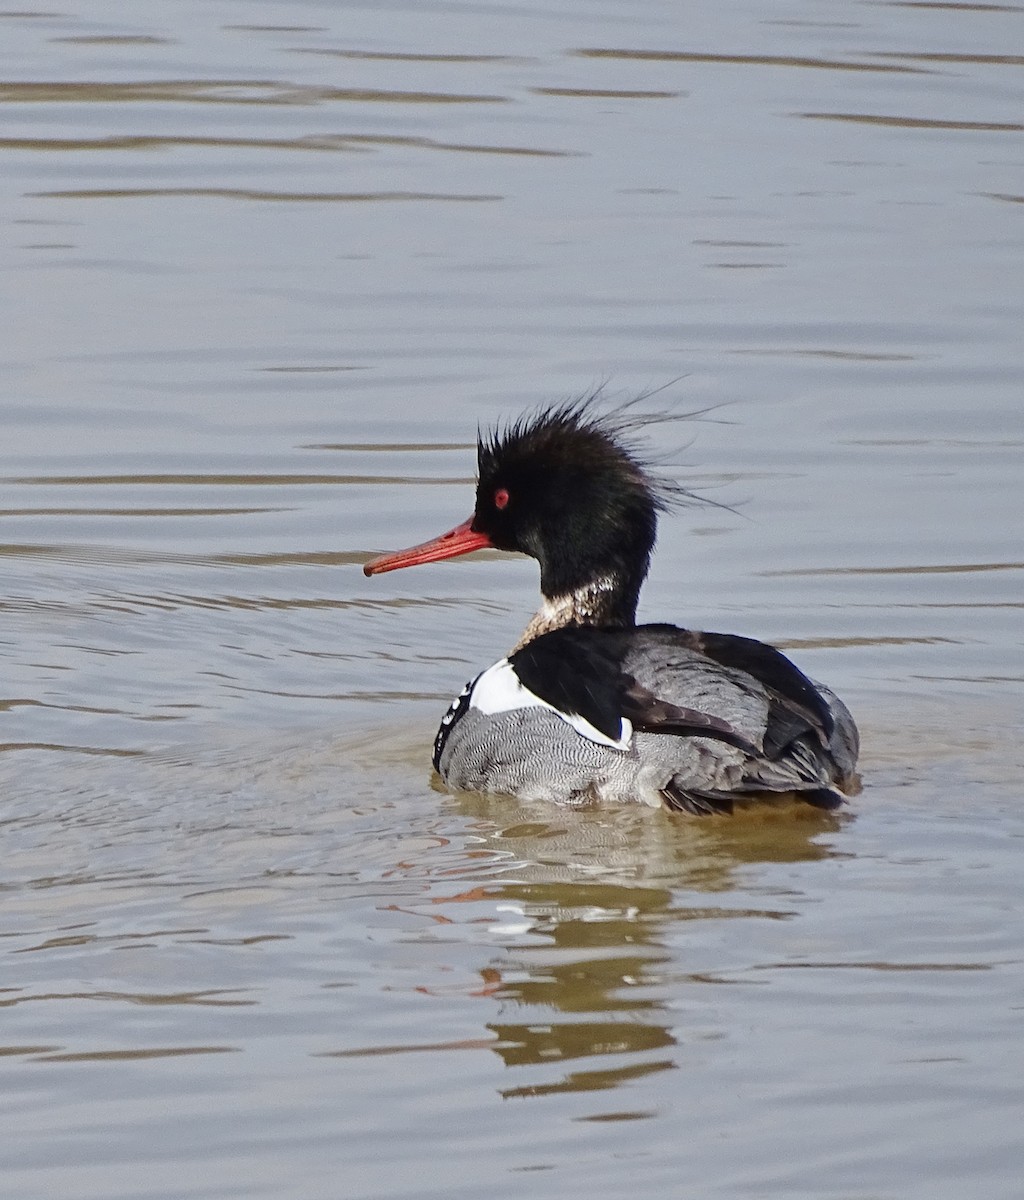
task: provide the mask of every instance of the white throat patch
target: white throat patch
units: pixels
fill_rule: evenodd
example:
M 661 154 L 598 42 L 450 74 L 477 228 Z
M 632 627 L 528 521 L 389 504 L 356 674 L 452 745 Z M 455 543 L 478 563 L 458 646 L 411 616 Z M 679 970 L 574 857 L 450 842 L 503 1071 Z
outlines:
M 515 649 L 520 649 L 530 641 L 544 633 L 570 625 L 584 625 L 593 624 L 595 618 L 605 610 L 608 596 L 619 589 L 620 583 L 612 576 L 601 576 L 575 592 L 555 597 L 543 596 L 541 607 L 528 624 Z

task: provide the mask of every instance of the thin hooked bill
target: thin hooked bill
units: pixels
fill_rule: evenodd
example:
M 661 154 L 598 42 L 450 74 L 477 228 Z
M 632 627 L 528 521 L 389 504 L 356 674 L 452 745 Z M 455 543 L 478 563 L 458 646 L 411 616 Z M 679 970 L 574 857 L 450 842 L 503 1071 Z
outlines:
M 433 539 L 409 548 L 373 558 L 363 566 L 364 575 L 370 576 L 410 566 L 444 560 L 493 546 L 488 535 L 472 530 L 472 517 L 455 528 Z

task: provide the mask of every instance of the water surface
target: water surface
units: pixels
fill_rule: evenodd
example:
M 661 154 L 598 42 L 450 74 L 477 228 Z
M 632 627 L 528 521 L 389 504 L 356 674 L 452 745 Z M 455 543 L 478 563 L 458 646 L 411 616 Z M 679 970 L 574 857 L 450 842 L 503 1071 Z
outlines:
M 533 1196 L 771 1197 L 780 1200 L 1016 1200 L 1020 1190 L 1022 701 L 1021 368 L 1024 130 L 1020 107 L 1024 11 L 1014 5 L 795 3 L 350 6 L 304 0 L 166 4 L 147 12 L 86 0 L 68 8 L 0 12 L 0 287 L 6 331 L 0 354 L 0 845 L 3 1174 L 10 1195 L 105 1200 L 471 1196 L 528 1188 Z M 642 615 L 770 639 L 845 695 L 863 728 L 865 792 L 838 818 L 793 808 L 705 822 L 625 809 L 565 812 L 437 791 L 428 772 L 430 739 L 452 693 L 514 642 L 536 603 L 535 564 L 492 555 L 364 580 L 367 557 L 450 528 L 470 512 L 476 428 L 603 385 L 609 402 L 659 388 L 649 403 L 682 418 L 653 432 L 666 471 L 723 506 L 683 509 L 664 524 Z

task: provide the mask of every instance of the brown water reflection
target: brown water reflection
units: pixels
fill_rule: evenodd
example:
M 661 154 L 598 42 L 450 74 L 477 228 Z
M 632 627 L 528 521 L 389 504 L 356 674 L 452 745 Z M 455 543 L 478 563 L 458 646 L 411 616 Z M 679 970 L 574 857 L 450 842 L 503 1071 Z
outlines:
M 551 887 L 554 877 L 563 876 L 570 890 L 583 886 L 580 875 L 593 890 L 553 907 L 561 914 L 592 903 L 617 910 L 658 914 L 668 909 L 672 892 L 660 890 L 659 883 L 713 893 L 734 887 L 734 873 L 746 863 L 817 861 L 832 854 L 829 842 L 818 839 L 838 831 L 850 816 L 825 813 L 789 801 L 740 809 L 733 821 L 679 822 L 668 814 L 629 810 L 611 812 L 580 810 L 552 814 L 545 806 L 509 806 L 508 799 L 464 794 L 452 800 L 460 813 L 472 820 L 485 849 L 530 865 L 523 868 L 527 882 L 535 867 Z M 620 873 L 637 884 L 636 892 L 621 893 L 622 884 L 604 884 L 604 879 Z M 512 898 L 526 902 L 530 897 L 525 893 Z M 612 893 L 605 895 L 600 888 L 612 886 Z M 546 903 L 555 898 L 546 893 Z
M 500 194 L 486 195 L 403 192 L 313 192 L 273 191 L 250 189 L 193 187 L 189 188 L 167 187 L 161 188 L 69 189 L 33 193 L 40 198 L 112 199 L 159 197 L 189 197 L 278 202 L 349 203 L 412 201 L 428 202 L 437 201 L 478 202 L 502 200 Z
M 45 152 L 126 150 L 131 151 L 182 148 L 211 148 L 301 151 L 314 153 L 357 152 L 376 146 L 390 146 L 480 154 L 491 154 L 550 158 L 573 157 L 572 152 L 522 146 L 448 143 L 427 138 L 352 133 L 340 134 L 308 135 L 290 139 L 203 137 L 179 135 L 131 135 L 100 138 L 0 138 L 0 150 L 24 150 Z
M 845 122 L 912 129 L 934 129 L 1001 132 L 1018 132 L 1024 129 L 1024 123 L 1012 122 L 970 121 L 950 119 L 920 118 L 901 115 L 891 115 L 831 112 L 803 112 L 796 115 L 806 119 Z
M 596 48 L 581 48 L 573 52 L 580 57 L 595 59 L 620 59 L 656 62 L 675 62 L 803 68 L 848 71 L 913 73 L 918 69 L 895 65 L 841 60 L 830 60 L 810 57 L 715 53 L 702 51 Z
M 462 1049 L 489 1048 L 514 1076 L 498 1090 L 503 1099 L 539 1098 L 627 1088 L 664 1071 L 688 1070 L 694 1047 L 730 1040 L 720 1016 L 738 987 L 755 987 L 781 971 L 850 972 L 929 976 L 995 969 L 989 961 L 927 961 L 871 960 L 851 946 L 854 958 L 811 958 L 739 964 L 726 972 L 682 968 L 677 931 L 686 930 L 697 963 L 726 922 L 798 922 L 806 900 L 797 893 L 784 894 L 785 904 L 758 908 L 727 902 L 744 890 L 737 874 L 754 864 L 822 861 L 844 857 L 833 840 L 848 821 L 814 814 L 802 823 L 796 810 L 766 814 L 756 811 L 714 826 L 672 821 L 657 814 L 569 814 L 553 822 L 545 812 L 524 809 L 511 815 L 499 802 L 466 797 L 456 802 L 482 844 L 474 859 L 492 849 L 512 880 L 477 886 L 464 893 L 434 893 L 430 901 L 451 913 L 458 904 L 489 907 L 497 915 L 491 938 L 510 938 L 501 953 L 490 957 L 470 995 L 496 1003 L 501 1017 L 485 1022 L 494 1042 L 466 1041 Z M 679 996 L 692 994 L 693 1019 L 681 1019 Z M 613 1120 L 616 1113 L 602 1110 L 576 1119 Z M 655 1112 L 627 1109 L 626 1116 L 654 1118 Z M 701 893 L 722 898 L 716 903 L 695 902 Z M 492 817 L 515 817 L 512 825 L 494 824 Z M 680 892 L 690 892 L 691 902 L 680 905 Z M 383 1047 L 348 1053 L 382 1054 Z
M 162 80 L 114 83 L 96 81 L 0 82 L 0 102 L 17 103 L 41 103 L 45 102 L 118 104 L 161 101 L 239 105 L 316 104 L 333 101 L 410 104 L 486 104 L 508 102 L 505 96 L 394 91 L 381 89 L 349 89 L 326 87 L 311 87 L 265 80 L 205 80 Z
M 837 853 L 829 840 L 848 819 L 793 806 L 743 812 L 736 820 L 700 824 L 645 811 L 552 813 L 547 806 L 514 806 L 508 800 L 467 795 L 452 799 L 449 806 L 468 823 L 461 868 L 448 863 L 430 891 L 429 907 L 399 906 L 395 911 L 424 916 L 436 930 L 488 923 L 490 944 L 503 947 L 476 970 L 477 983 L 458 983 L 456 992 L 498 1010 L 498 1019 L 484 1020 L 489 1038 L 465 1039 L 456 1044 L 373 1045 L 325 1053 L 345 1058 L 452 1049 L 493 1050 L 507 1070 L 533 1077 L 498 1088 L 504 1100 L 615 1089 L 682 1065 L 678 1021 L 668 996 L 679 984 L 716 987 L 726 981 L 707 971 L 682 971 L 670 947 L 673 928 L 720 928 L 723 921 L 786 921 L 799 915 L 794 907 L 736 904 L 737 873 L 754 864 L 822 861 Z M 451 984 L 436 989 L 425 982 L 416 990 L 440 998 L 452 994 Z M 453 878 L 474 881 L 470 887 L 452 891 L 445 881 Z M 710 1027 L 696 1034 L 702 1041 L 723 1036 Z M 680 903 L 681 891 L 690 893 L 689 902 Z

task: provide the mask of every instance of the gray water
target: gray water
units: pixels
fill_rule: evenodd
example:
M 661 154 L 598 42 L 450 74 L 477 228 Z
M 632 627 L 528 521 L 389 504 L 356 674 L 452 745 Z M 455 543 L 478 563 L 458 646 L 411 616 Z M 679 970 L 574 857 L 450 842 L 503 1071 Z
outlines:
M 812 2 L 351 5 L 247 0 L 133 6 L 88 0 L 55 9 L 0 12 L 0 563 L 0 1017 L 1 1193 L 23 1200 L 472 1197 L 709 1197 L 784 1200 L 1018 1200 L 1022 1173 L 1022 641 L 1024 8 L 1010 4 Z M 864 732 L 864 791 L 839 818 L 795 808 L 707 822 L 630 809 L 568 812 L 440 792 L 429 776 L 430 739 L 453 692 L 512 645 L 536 604 L 536 564 L 495 554 L 364 580 L 364 560 L 450 528 L 471 511 L 476 429 L 602 386 L 609 403 L 659 388 L 650 405 L 688 418 L 653 431 L 668 472 L 721 506 L 683 509 L 665 521 L 641 616 L 773 640 L 847 699 Z

